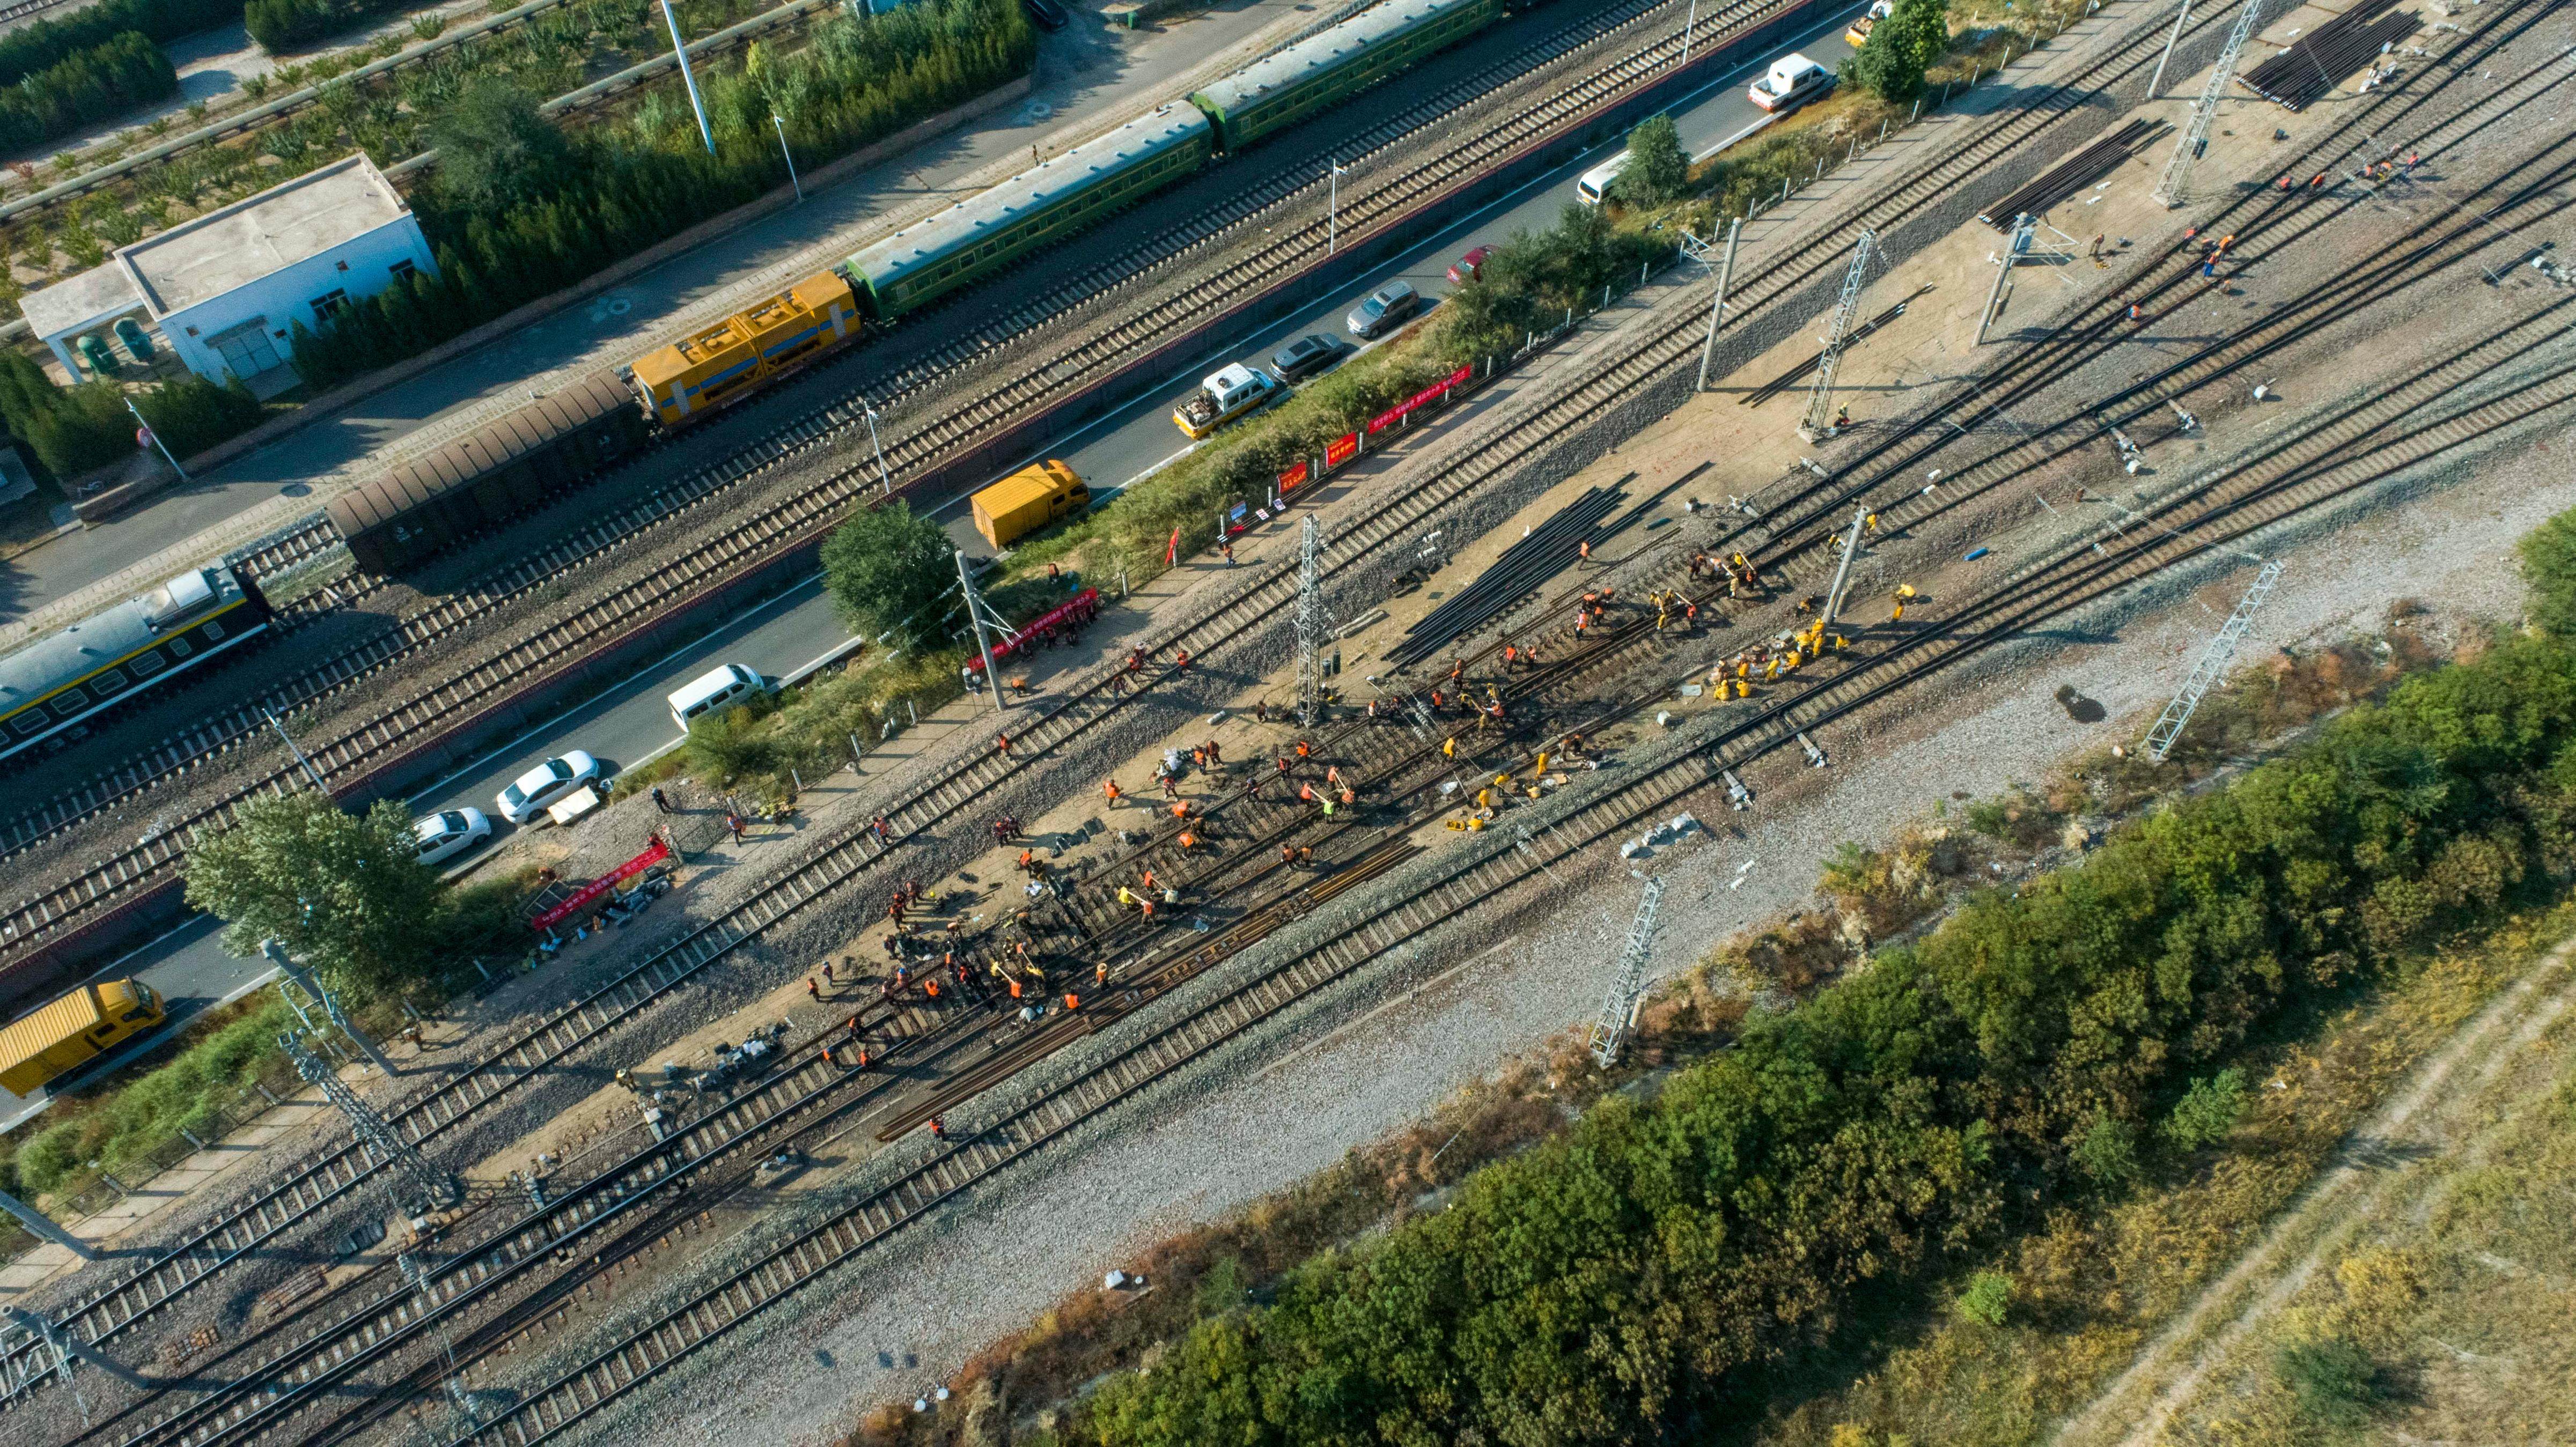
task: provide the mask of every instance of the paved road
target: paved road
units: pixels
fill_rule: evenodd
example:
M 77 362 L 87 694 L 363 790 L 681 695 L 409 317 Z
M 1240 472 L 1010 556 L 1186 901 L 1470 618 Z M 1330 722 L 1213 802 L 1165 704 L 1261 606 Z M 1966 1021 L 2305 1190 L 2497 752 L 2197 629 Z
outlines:
M 522 770 L 568 748 L 586 748 L 613 769 L 632 766 L 674 741 L 678 732 L 664 700 L 668 692 L 719 663 L 739 663 L 773 677 L 785 675 L 849 640 L 816 579 L 640 671 L 633 679 L 552 720 L 412 798 L 420 814 L 465 804 L 483 809 L 505 834 L 493 796 Z M 1168 414 L 1205 373 L 1233 359 L 1260 365 L 1284 341 L 1313 330 L 1347 338 L 1341 319 L 1360 296 L 1389 280 L 1404 279 L 1435 299 L 1450 290 L 1444 272 L 1466 249 L 1548 226 L 1572 197 L 1575 179 L 1613 152 L 1606 147 L 1540 179 L 1433 237 L 1365 280 L 1282 323 L 1255 332 L 1179 370 L 1167 388 L 1101 419 L 1047 450 L 1069 462 L 1105 496 L 1189 449 Z M 171 998 L 174 1019 L 254 987 L 268 974 L 264 961 L 236 959 L 223 951 L 209 922 L 195 919 L 98 973 L 104 978 L 138 974 Z M 1703 157 L 1740 136 L 1764 118 L 1743 90 L 1759 63 L 1713 81 L 1673 110 L 1684 144 Z M 1790 47 L 1831 68 L 1849 53 L 1840 31 L 1855 8 L 1838 14 Z M 959 546 L 977 557 L 991 551 L 972 529 L 962 496 L 937 513 Z M 0 1091 L 0 1129 L 21 1118 Z

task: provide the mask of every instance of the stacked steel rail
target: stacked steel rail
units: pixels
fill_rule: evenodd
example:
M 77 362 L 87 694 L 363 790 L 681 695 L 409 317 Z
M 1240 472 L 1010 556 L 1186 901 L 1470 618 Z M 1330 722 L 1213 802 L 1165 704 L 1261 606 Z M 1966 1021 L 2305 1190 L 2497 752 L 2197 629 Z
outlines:
M 2170 128 L 2162 122 L 2138 118 L 2112 134 L 2095 141 L 1980 212 L 1977 220 L 2009 234 L 2020 215 L 2043 216 L 2052 208 L 2105 177 Z
M 2422 22 L 2411 13 L 2386 14 L 2399 0 L 2362 0 L 2237 78 L 2248 88 L 2296 113 L 2328 93 L 2333 86 L 2394 45 L 2414 34 Z
M 1600 525 L 1624 495 L 1617 486 L 1590 488 L 1509 547 L 1487 569 L 1407 630 L 1406 635 L 1386 651 L 1386 660 L 1399 668 L 1418 662 L 1502 612 L 1564 566 L 1587 545 L 1598 545 L 1638 518 L 1636 509 L 1611 528 Z
M 441 1133 L 551 1063 L 589 1043 L 707 965 L 773 928 L 819 896 L 862 875 L 881 853 L 864 834 L 829 843 L 729 913 L 645 961 L 401 1113 L 402 1128 L 416 1140 Z M 325 1161 L 113 1290 L 75 1309 L 72 1326 L 94 1341 L 148 1312 L 284 1227 L 268 1208 L 324 1180 L 323 1195 L 337 1195 L 356 1174 L 331 1185 L 335 1163 Z M 1907 213 L 1948 192 L 1949 187 L 2075 107 L 2087 87 L 2142 69 L 2155 36 L 2142 30 L 2032 109 L 1991 118 L 1928 169 L 1880 193 L 1879 203 Z M 1673 359 L 1657 353 L 1697 347 L 1697 322 L 1689 320 L 1642 341 L 1604 377 L 1578 388 L 1520 424 L 1524 439 L 1549 437 L 1615 399 Z M 955 813 L 1021 764 L 984 756 L 965 761 L 902 806 L 895 817 L 903 838 Z M 1275 616 L 1282 589 L 1295 586 L 1281 569 L 1199 623 L 1174 631 L 1160 646 L 1184 643 L 1203 656 Z M 1773 296 L 1839 261 L 1844 236 L 1831 233 L 1809 249 L 1775 263 L 1758 278 Z M 1336 568 L 1352 566 L 1394 538 L 1409 537 L 1418 515 L 1411 514 L 1337 551 Z M 1048 718 L 1068 739 L 1088 725 L 1061 712 Z M 354 1151 L 336 1158 L 337 1172 L 357 1171 Z M 24 1386 L 23 1364 L 10 1386 Z M 1077 697 L 1107 693 L 1099 685 Z M 2520 7 L 2500 8 L 2498 21 Z M 294 1215 L 320 1208 L 318 1199 Z

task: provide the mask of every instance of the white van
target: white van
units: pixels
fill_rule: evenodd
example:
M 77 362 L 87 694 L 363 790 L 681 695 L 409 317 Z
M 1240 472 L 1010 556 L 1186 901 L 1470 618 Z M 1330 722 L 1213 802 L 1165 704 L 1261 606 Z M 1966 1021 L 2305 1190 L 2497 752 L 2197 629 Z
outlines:
M 743 702 L 764 689 L 765 681 L 759 673 L 740 665 L 728 664 L 714 669 L 666 697 L 673 719 L 684 733 L 699 716 Z
M 1631 154 L 1624 149 L 1609 160 L 1585 173 L 1580 177 L 1576 188 L 1578 200 L 1584 205 L 1599 206 L 1605 203 L 1607 189 L 1613 180 L 1625 170 L 1631 158 Z

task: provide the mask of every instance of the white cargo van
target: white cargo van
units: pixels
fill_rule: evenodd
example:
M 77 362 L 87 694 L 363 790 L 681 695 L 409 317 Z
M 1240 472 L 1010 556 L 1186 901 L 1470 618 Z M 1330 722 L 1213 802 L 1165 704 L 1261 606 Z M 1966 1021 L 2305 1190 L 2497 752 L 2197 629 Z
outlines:
M 668 695 L 667 701 L 675 721 L 684 733 L 698 717 L 743 703 L 764 689 L 765 681 L 759 673 L 740 665 L 728 664 L 714 669 Z
M 1608 187 L 1624 170 L 1631 160 L 1631 153 L 1624 150 L 1583 174 L 1579 179 L 1576 190 L 1578 199 L 1582 204 L 1596 206 L 1604 204 Z

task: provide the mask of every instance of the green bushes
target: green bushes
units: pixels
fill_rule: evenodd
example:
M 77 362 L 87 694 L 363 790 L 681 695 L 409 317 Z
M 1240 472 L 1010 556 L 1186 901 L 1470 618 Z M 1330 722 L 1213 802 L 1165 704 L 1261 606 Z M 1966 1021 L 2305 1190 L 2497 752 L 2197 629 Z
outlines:
M 100 1109 L 82 1112 L 44 1127 L 19 1148 L 15 1158 L 19 1178 L 29 1191 L 41 1193 L 56 1189 L 85 1163 L 94 1160 L 112 1171 L 189 1131 L 204 1140 L 219 1131 L 216 1115 L 239 1091 L 247 1089 L 277 1057 L 276 1037 L 297 1023 L 290 1006 L 270 993 L 264 1003 L 214 1030 L 168 1063 L 117 1091 Z
M 643 103 L 628 123 L 585 130 L 554 151 L 528 129 L 535 97 L 482 91 L 471 102 L 475 124 L 447 127 L 435 181 L 413 200 L 439 258 L 441 275 L 342 310 L 328 327 L 293 337 L 295 365 L 308 383 L 322 388 L 390 363 L 549 293 L 788 181 L 771 115 L 782 115 L 800 165 L 815 166 L 1027 72 L 1034 56 L 1034 35 L 1015 3 L 1004 0 L 935 0 L 872 18 L 840 17 L 819 27 L 803 51 L 702 79 L 717 153 L 706 153 L 687 107 Z
M 113 382 L 93 381 L 67 389 L 57 388 L 34 361 L 16 352 L 0 352 L 0 415 L 10 434 L 27 442 L 45 469 L 57 478 L 70 478 L 132 456 L 136 449 L 134 416 L 125 408 L 127 393 Z M 133 394 L 135 404 L 176 456 L 184 458 L 255 426 L 264 415 L 258 403 L 237 380 L 221 387 L 193 375 Z
M 15 82 L 44 71 L 73 56 L 96 48 L 127 31 L 139 32 L 154 42 L 165 42 L 241 19 L 241 0 L 103 0 L 59 18 L 41 20 L 0 37 L 0 84 Z
M 1896 0 L 1892 13 L 1876 22 L 1861 49 L 1843 64 L 1843 77 L 1863 86 L 1885 103 L 1900 104 L 1911 101 L 1922 92 L 1927 71 L 1949 49 L 1948 0 Z
M 278 52 L 337 34 L 384 10 L 399 8 L 393 3 L 368 4 L 360 0 L 247 0 L 243 16 L 251 36 L 266 50 Z
M 2522 570 L 2530 591 L 2529 614 L 2534 624 L 2554 636 L 2576 639 L 2576 514 L 2560 514 L 2527 535 L 2517 544 Z
M 2508 901 L 2528 878 L 2576 869 L 2576 644 L 2515 637 L 2475 662 L 2416 677 L 2225 789 L 2170 806 L 2072 868 L 1977 898 L 1919 943 L 1890 950 L 1801 1009 L 1748 1019 L 1735 1050 L 1677 1074 L 1651 1102 L 1613 1097 L 1562 1138 L 1470 1180 L 1449 1209 L 1298 1269 L 1279 1285 L 1275 1304 L 1205 1320 L 1152 1369 L 1110 1379 L 1091 1399 L 1082 1436 L 1101 1442 L 1636 1441 L 1692 1437 L 1713 1418 L 1739 1415 L 1751 1373 L 1806 1350 L 1863 1289 L 1936 1268 L 2003 1220 L 2110 1189 L 2140 1170 L 2140 1142 L 2153 1122 L 2180 1117 L 2199 1138 L 2232 1117 L 2215 1065 L 2287 1005 L 2308 1000 Z M 2344 1354 L 2285 1364 L 2284 1375 L 2321 1416 L 2349 1419 L 2379 1392 L 2368 1363 Z
M 178 80 L 170 60 L 147 35 L 128 30 L 96 46 L 73 53 L 0 92 L 0 146 L 26 149 L 178 92 Z

